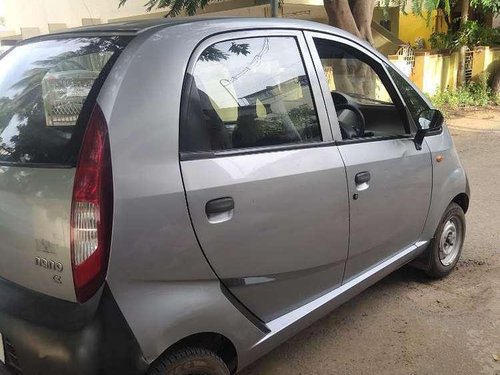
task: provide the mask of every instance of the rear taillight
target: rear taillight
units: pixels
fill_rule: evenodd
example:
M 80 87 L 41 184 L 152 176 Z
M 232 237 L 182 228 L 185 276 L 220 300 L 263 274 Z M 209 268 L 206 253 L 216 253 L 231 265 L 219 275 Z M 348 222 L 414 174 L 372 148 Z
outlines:
M 105 279 L 108 263 L 112 223 L 113 194 L 110 149 L 106 121 L 100 108 L 96 104 L 90 117 L 80 152 L 74 182 L 71 215 L 71 252 L 74 284 L 77 298 L 79 302 L 84 302 L 94 295 Z

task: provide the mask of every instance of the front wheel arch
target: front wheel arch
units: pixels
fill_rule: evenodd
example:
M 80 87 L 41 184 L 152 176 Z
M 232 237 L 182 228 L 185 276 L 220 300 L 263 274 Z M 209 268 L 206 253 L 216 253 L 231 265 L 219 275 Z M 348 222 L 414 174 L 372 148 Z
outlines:
M 450 203 L 453 203 L 451 202 L 458 204 L 462 209 L 464 213 L 467 213 L 469 206 L 469 196 L 465 193 L 460 193 L 454 197 Z
M 445 273 L 441 273 L 439 276 L 437 272 L 434 272 L 436 267 L 433 267 L 433 251 L 437 240 L 436 233 L 434 233 L 425 250 L 418 257 L 411 261 L 409 265 L 417 269 L 421 270 L 425 272 L 430 276 L 436 278 L 444 277 L 449 271 Z M 444 211 L 436 230 L 437 232 L 440 227 L 444 217 L 451 208 L 455 207 L 462 210 L 463 228 L 463 235 L 465 238 L 465 227 L 466 229 L 465 214 L 466 210 L 468 207 L 468 196 L 463 193 L 459 194 L 452 200 Z M 461 199 L 461 204 L 454 199 Z M 460 255 L 460 253 L 458 254 L 457 261 Z M 466 206 L 465 210 L 462 204 Z M 462 244 L 463 247 L 463 241 Z

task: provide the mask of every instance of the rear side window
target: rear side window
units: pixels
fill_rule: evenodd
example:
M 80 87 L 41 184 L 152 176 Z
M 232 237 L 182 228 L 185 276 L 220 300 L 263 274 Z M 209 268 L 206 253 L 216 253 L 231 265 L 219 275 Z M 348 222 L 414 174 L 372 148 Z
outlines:
M 321 140 L 320 129 L 309 82 L 296 40 L 292 37 L 259 37 L 255 38 L 240 39 L 213 44 L 204 50 L 196 63 L 193 75 L 186 78 L 186 86 L 188 103 L 181 129 L 181 150 L 190 152 L 199 151 L 214 151 L 312 142 Z
M 76 160 L 84 130 L 85 125 L 97 93 L 110 67 L 125 46 L 128 39 L 116 37 L 76 37 L 37 41 L 21 45 L 15 48 L 0 60 L 0 162 L 28 164 L 73 164 Z

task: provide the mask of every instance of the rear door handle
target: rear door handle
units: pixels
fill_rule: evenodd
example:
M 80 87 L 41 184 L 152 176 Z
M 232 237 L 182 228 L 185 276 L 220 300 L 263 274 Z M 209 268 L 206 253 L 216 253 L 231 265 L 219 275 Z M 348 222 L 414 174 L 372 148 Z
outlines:
M 356 185 L 359 185 L 370 182 L 371 176 L 370 172 L 366 171 L 362 171 L 364 172 L 360 172 L 355 175 L 355 181 Z
M 234 202 L 233 198 L 229 197 L 223 197 L 225 198 L 220 198 L 212 200 L 208 202 L 207 203 L 205 208 L 206 210 L 207 215 L 212 214 L 216 214 L 226 212 L 234 209 Z
M 356 189 L 357 191 L 361 191 L 365 190 L 369 188 L 369 182 L 371 178 L 371 174 L 367 171 L 362 171 L 364 172 L 360 172 L 355 175 L 355 181 Z
M 206 202 L 205 211 L 208 219 L 210 223 L 218 223 L 226 221 L 232 218 L 235 205 L 233 198 L 229 197 L 225 197 L 216 199 Z

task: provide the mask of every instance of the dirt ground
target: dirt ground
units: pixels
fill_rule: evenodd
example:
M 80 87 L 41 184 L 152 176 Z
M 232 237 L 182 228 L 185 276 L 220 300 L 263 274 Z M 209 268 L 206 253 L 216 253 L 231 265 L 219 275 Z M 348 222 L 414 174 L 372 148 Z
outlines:
M 407 267 L 395 272 L 279 347 L 244 371 L 243 375 L 384 374 L 500 374 L 500 140 L 500 108 L 450 114 L 448 124 L 470 181 L 472 198 L 467 218 L 467 234 L 462 255 L 455 271 L 443 280 L 431 281 L 417 271 Z

